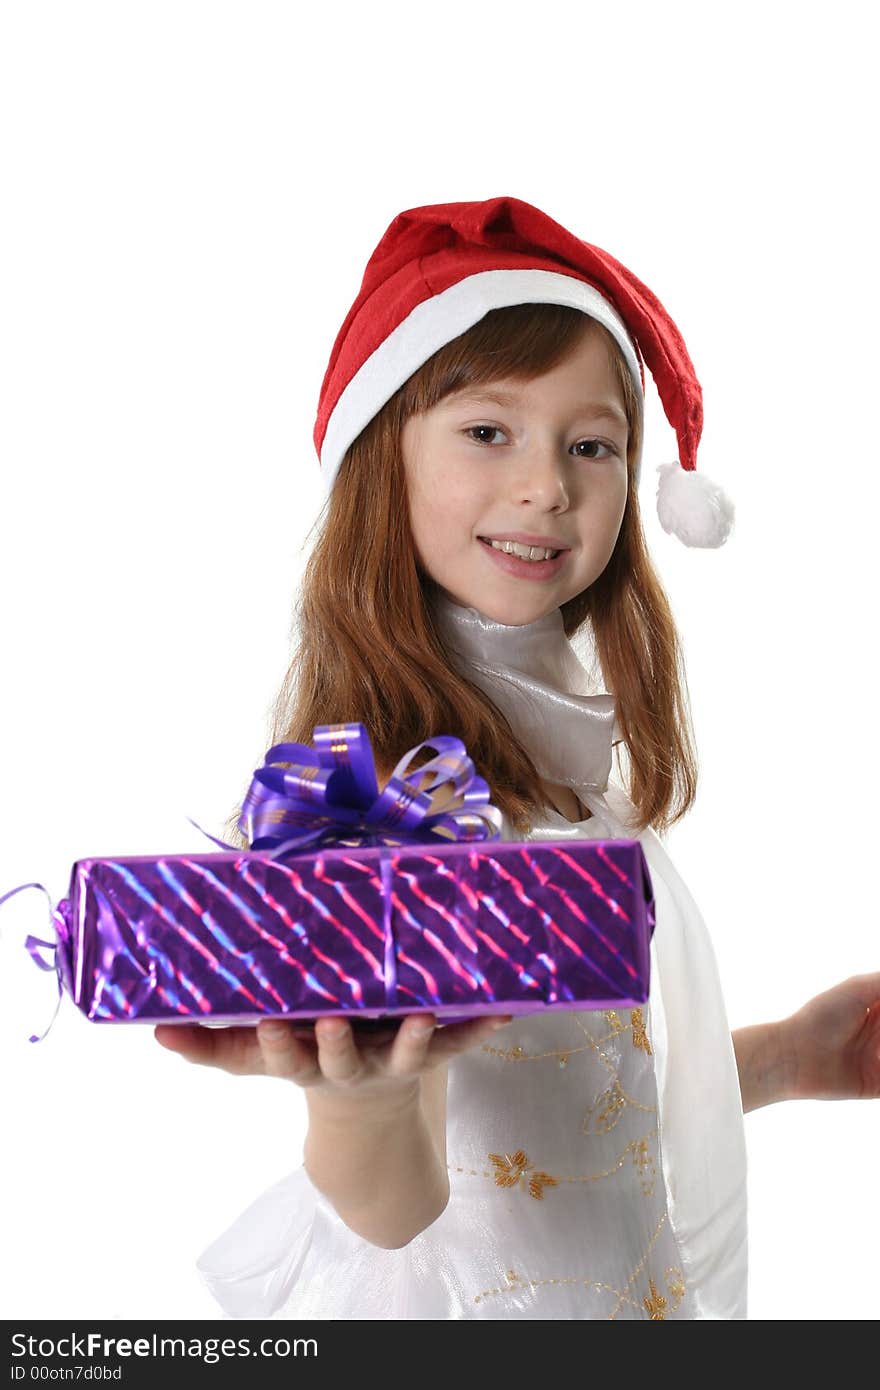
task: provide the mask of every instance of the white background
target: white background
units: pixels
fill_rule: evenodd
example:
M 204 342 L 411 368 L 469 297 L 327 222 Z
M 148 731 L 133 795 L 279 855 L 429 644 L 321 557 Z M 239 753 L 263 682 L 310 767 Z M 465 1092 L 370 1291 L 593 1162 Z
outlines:
M 690 551 L 660 529 L 654 508 L 655 465 L 674 455 L 674 441 L 651 385 L 641 493 L 649 542 L 682 634 L 701 765 L 699 801 L 666 843 L 711 928 L 732 1026 L 781 1017 L 847 975 L 880 969 L 876 899 L 877 298 L 874 76 L 866 5 L 700 4 L 332 6 L 324 19 L 294 3 L 30 3 L 4 5 L 0 32 L 2 545 L 0 549 L 0 892 L 37 879 L 59 900 L 77 857 L 211 850 L 186 816 L 217 835 L 266 748 L 267 714 L 287 664 L 294 597 L 321 494 L 311 429 L 328 354 L 376 242 L 399 210 L 425 203 L 517 195 L 623 261 L 658 295 L 682 330 L 704 387 L 706 422 L 698 465 L 735 498 L 737 530 L 720 551 Z M 18 1318 L 218 1317 L 196 1271 L 195 1258 L 259 1192 L 301 1162 L 304 1097 L 289 1084 L 195 1068 L 160 1048 L 149 1027 L 88 1024 L 66 996 L 49 1037 L 31 1046 L 54 1007 L 54 978 L 33 968 L 22 948 L 25 933 L 48 934 L 48 902 L 33 889 L 0 908 L 3 1247 L 0 1314 Z M 878 1104 L 793 1102 L 749 1114 L 752 1318 L 876 1318 Z

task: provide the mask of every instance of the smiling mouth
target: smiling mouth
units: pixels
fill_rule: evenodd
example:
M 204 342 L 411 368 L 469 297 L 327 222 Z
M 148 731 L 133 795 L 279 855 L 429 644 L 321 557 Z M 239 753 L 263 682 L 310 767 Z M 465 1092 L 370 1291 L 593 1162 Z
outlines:
M 484 537 L 478 537 L 478 540 L 489 548 L 530 563 L 539 563 L 556 558 L 562 551 L 540 546 L 522 547 L 518 550 L 507 548 L 509 544 L 512 548 L 512 543 L 493 542 Z M 520 552 L 525 549 L 542 552 L 534 556 L 530 554 L 524 555 Z

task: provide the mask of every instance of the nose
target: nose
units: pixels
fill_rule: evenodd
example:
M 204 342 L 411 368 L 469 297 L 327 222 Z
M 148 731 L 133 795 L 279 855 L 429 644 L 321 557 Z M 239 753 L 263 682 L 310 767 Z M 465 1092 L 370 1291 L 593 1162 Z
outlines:
M 551 445 L 533 447 L 517 469 L 513 483 L 514 495 L 519 502 L 530 502 L 548 511 L 564 510 L 569 504 L 569 486 L 566 470 L 566 459 L 561 457 Z

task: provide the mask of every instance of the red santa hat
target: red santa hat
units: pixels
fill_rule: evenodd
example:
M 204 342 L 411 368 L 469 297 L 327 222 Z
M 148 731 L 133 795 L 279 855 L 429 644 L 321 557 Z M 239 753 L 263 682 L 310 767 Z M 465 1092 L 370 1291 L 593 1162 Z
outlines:
M 359 293 L 336 338 L 321 389 L 314 439 L 328 492 L 348 447 L 400 386 L 437 351 L 495 309 L 525 303 L 568 304 L 602 323 L 619 345 L 641 398 L 644 388 L 643 361 L 650 369 L 667 418 L 677 435 L 679 460 L 658 465 L 657 508 L 662 528 L 692 547 L 719 547 L 728 537 L 734 518 L 734 505 L 718 485 L 696 471 L 696 455 L 702 428 L 702 391 L 680 332 L 655 295 L 624 266 L 606 252 L 577 238 L 539 209 L 514 197 L 497 197 L 483 201 L 440 204 L 408 209 L 394 218 L 368 261 Z

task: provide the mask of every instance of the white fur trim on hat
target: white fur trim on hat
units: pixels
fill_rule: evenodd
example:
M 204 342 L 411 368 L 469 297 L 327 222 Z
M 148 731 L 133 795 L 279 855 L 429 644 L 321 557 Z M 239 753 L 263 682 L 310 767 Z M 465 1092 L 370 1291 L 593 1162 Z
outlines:
M 733 525 L 735 511 L 734 504 L 719 485 L 701 473 L 683 469 L 678 461 L 658 465 L 657 510 L 662 527 L 668 533 L 676 535 L 686 546 L 700 548 L 717 548 L 725 542 Z

